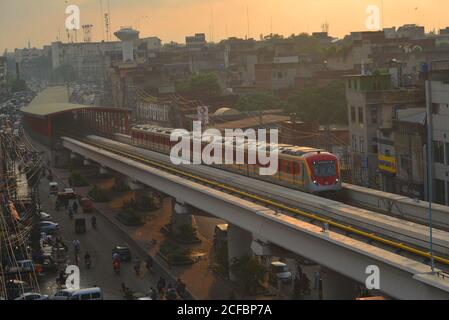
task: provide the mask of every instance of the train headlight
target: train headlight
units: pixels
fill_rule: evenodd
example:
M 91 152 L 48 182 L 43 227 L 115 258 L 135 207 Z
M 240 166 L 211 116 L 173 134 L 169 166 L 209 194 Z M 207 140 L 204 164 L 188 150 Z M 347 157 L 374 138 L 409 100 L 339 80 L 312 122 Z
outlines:
M 319 185 L 317 181 L 315 180 L 314 179 L 313 183 L 318 186 Z

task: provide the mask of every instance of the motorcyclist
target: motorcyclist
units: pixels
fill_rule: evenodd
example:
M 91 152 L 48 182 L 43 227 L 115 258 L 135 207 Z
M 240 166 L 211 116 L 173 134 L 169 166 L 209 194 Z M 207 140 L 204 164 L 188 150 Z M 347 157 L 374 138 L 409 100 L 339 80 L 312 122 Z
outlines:
M 112 257 L 113 263 L 113 267 L 114 271 L 118 273 L 120 270 L 120 255 L 116 252 L 115 252 Z
M 97 227 L 97 221 L 95 216 L 92 216 L 91 220 L 91 224 L 94 229 L 98 228 Z
M 91 257 L 88 251 L 87 250 L 84 256 L 84 258 L 86 266 L 88 266 L 88 268 L 91 264 Z
M 80 250 L 80 241 L 75 239 L 74 241 L 73 239 L 73 245 L 75 253 L 76 254 L 78 254 Z
M 136 275 L 140 275 L 141 261 L 139 257 L 138 256 L 135 260 L 134 268 Z

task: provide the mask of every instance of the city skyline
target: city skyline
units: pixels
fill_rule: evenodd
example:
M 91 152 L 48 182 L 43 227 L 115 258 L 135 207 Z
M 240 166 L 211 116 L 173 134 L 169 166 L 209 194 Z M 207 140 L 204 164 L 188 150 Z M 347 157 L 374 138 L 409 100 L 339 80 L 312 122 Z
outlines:
M 326 22 L 330 24 L 329 34 L 340 38 L 352 31 L 367 31 L 365 24 L 367 16 L 366 11 L 367 5 L 377 5 L 381 8 L 382 0 L 342 0 L 337 4 L 330 0 L 313 1 L 291 0 L 248 0 L 244 1 L 234 0 L 163 0 L 148 2 L 140 0 L 130 0 L 124 1 L 110 0 L 111 34 L 123 26 L 132 26 L 140 31 L 140 37 L 157 36 L 164 42 L 183 42 L 186 35 L 197 33 L 205 33 L 208 41 L 218 41 L 232 36 L 245 38 L 246 36 L 258 39 L 261 34 L 266 35 L 272 33 L 286 35 L 321 31 L 321 25 Z M 92 41 L 105 40 L 100 3 L 105 13 L 108 0 L 43 0 L 38 2 L 30 0 L 4 0 L 0 5 L 0 27 L 4 30 L 14 30 L 14 32 L 3 32 L 0 36 L 0 49 L 12 51 L 16 48 L 27 47 L 29 40 L 32 47 L 41 47 L 57 40 L 67 42 L 64 26 L 66 17 L 65 8 L 72 4 L 80 6 L 81 24 L 93 24 Z M 413 23 L 425 26 L 427 31 L 442 28 L 449 24 L 444 14 L 449 7 L 449 3 L 442 0 L 383 0 L 383 26 L 387 27 Z M 78 42 L 82 41 L 82 29 L 78 33 Z

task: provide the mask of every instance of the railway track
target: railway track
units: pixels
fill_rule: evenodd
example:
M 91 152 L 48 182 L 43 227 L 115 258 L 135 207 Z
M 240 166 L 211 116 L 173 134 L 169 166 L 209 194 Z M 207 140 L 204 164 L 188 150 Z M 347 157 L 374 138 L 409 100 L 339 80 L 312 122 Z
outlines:
M 213 188 L 230 194 L 276 210 L 283 214 L 287 214 L 295 217 L 304 219 L 311 223 L 320 224 L 324 227 L 329 227 L 330 230 L 337 231 L 346 235 L 354 235 L 362 239 L 371 244 L 375 242 L 390 248 L 398 254 L 405 253 L 423 258 L 427 263 L 433 256 L 424 249 L 411 246 L 405 243 L 399 242 L 359 228 L 339 222 L 321 215 L 304 211 L 293 206 L 246 191 L 228 185 L 181 169 L 177 166 L 171 165 L 148 159 L 139 155 L 131 154 L 117 147 L 89 140 L 85 137 L 75 136 L 70 137 L 92 146 L 150 166 L 166 172 Z M 434 255 L 433 260 L 439 264 L 436 266 L 444 270 L 449 270 L 449 259 L 443 256 Z

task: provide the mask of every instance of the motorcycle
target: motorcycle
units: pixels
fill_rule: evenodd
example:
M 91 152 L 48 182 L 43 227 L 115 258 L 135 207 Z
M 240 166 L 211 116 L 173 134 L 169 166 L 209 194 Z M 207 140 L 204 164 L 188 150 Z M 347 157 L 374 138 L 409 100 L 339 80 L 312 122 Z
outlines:
M 120 272 L 120 263 L 118 260 L 113 262 L 113 266 L 114 272 L 118 275 Z
M 92 263 L 90 258 L 89 258 L 85 260 L 85 264 L 87 269 L 90 269 L 91 265 L 91 263 Z

